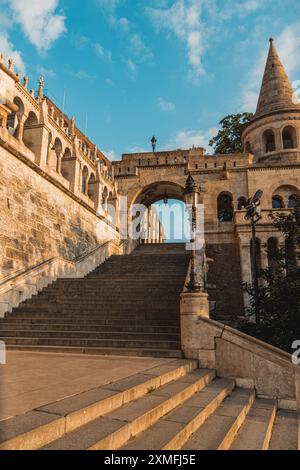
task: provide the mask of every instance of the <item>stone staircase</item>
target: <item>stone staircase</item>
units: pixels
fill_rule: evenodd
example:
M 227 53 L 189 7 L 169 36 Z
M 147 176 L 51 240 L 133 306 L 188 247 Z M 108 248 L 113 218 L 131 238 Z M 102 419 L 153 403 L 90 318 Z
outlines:
M 261 399 L 256 396 L 255 391 L 238 388 L 234 379 L 218 378 L 213 370 L 199 370 L 196 361 L 170 360 L 167 364 L 155 367 L 130 377 L 39 408 L 25 414 L 0 422 L 0 450 L 120 450 L 124 451 L 141 450 L 292 450 L 298 450 L 299 415 L 295 412 L 279 410 L 276 400 Z
M 62 352 L 83 352 L 89 354 L 107 354 L 174 357 L 182 357 L 180 338 L 180 297 L 188 269 L 189 257 L 184 244 L 140 245 L 130 256 L 114 256 L 84 279 L 60 279 L 29 300 L 25 301 L 0 321 L 0 337 L 9 349 L 14 349 Z

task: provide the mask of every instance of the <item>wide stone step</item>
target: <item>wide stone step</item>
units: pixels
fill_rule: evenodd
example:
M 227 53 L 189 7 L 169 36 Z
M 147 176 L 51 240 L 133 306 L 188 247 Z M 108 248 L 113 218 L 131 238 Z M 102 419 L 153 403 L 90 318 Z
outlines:
M 107 339 L 91 339 L 80 337 L 82 338 L 75 339 L 68 337 L 61 338 L 53 337 L 50 334 L 45 337 L 34 336 L 32 331 L 29 337 L 6 337 L 1 333 L 0 338 L 7 346 L 14 345 L 54 346 L 78 347 L 83 348 L 123 348 L 134 349 L 138 348 L 145 349 L 164 349 L 168 350 L 172 349 L 179 350 L 181 346 L 180 341 L 161 340 L 145 340 L 115 339 L 111 338 Z
M 0 450 L 35 450 L 52 442 L 88 423 L 117 409 L 126 404 L 145 396 L 150 392 L 185 376 L 197 367 L 196 361 L 181 361 L 176 360 L 163 365 L 149 369 L 144 372 L 105 386 L 100 387 L 60 401 L 45 406 L 25 414 L 1 422 L 0 445 Z
M 184 450 L 228 450 L 230 447 L 236 435 L 244 422 L 247 415 L 255 399 L 255 390 L 236 390 L 222 404 L 214 413 L 190 438 L 184 445 Z
M 51 316 L 43 315 L 38 316 L 26 315 L 23 317 L 8 317 L 5 319 L 0 321 L 0 324 L 6 324 L 7 321 L 21 324 L 25 322 L 35 324 L 39 323 L 48 324 L 56 324 L 62 322 L 66 325 L 70 325 L 74 324 L 81 325 L 85 324 L 98 325 L 107 325 L 113 327 L 119 325 L 124 327 L 127 325 L 131 326 L 137 324 L 132 319 L 128 318 L 124 315 L 121 317 L 114 317 L 110 316 L 104 317 L 95 316 L 91 317 L 87 316 L 76 317 L 72 316 L 67 317 L 60 315 Z M 175 320 L 157 320 L 149 319 L 151 320 L 140 319 L 138 326 L 142 327 L 146 326 L 158 328 L 164 327 L 167 328 L 171 327 L 178 328 L 180 327 L 179 322 Z
M 279 410 L 277 414 L 272 433 L 269 449 L 271 451 L 276 450 L 274 451 L 286 450 L 284 451 L 293 450 L 300 450 L 300 418 L 297 412 L 283 410 Z
M 65 331 L 60 329 L 52 330 L 47 328 L 47 329 L 38 330 L 34 329 L 27 330 L 21 329 L 20 330 L 16 329 L 11 330 L 0 328 L 0 337 L 7 338 L 33 338 L 48 338 L 95 339 L 117 339 L 129 341 L 135 341 L 133 340 L 144 341 L 152 340 L 157 341 L 175 341 L 178 346 L 180 339 L 180 334 L 164 333 L 157 332 L 153 333 L 147 333 L 143 331 L 138 333 L 136 332 L 123 332 L 117 331 L 103 332 L 100 328 L 98 332 L 95 328 L 87 332 L 86 328 L 79 331 L 74 331 L 72 326 L 72 328 Z
M 117 332 L 140 333 L 144 334 L 153 333 L 171 334 L 180 335 L 180 328 L 172 326 L 151 325 L 147 324 L 143 325 L 130 324 L 124 325 L 118 325 L 116 321 L 116 326 L 110 325 L 106 325 L 102 322 L 92 321 L 82 321 L 75 324 L 72 321 L 63 323 L 54 323 L 47 322 L 41 323 L 37 323 L 33 321 L 16 321 L 14 324 L 11 320 L 8 322 L 4 321 L 0 322 L 0 333 L 7 330 L 20 331 L 44 331 L 42 330 L 57 331 L 84 331 L 84 327 L 89 329 L 86 331 Z
M 221 404 L 226 397 L 231 394 L 235 384 L 233 380 L 217 379 L 209 384 L 202 390 L 198 392 L 188 400 L 181 404 L 151 427 L 147 430 L 128 442 L 125 446 L 119 449 L 123 451 L 138 450 L 180 450 L 189 438 L 215 411 Z
M 179 349 L 156 349 L 113 347 L 86 347 L 64 346 L 44 345 L 32 345 L 24 344 L 22 345 L 6 345 L 8 351 L 15 351 L 47 353 L 64 354 L 77 354 L 107 356 L 143 357 L 160 358 L 183 358 L 183 352 Z
M 165 415 L 184 402 L 201 390 L 214 378 L 215 373 L 211 371 L 204 371 L 198 370 L 189 374 L 173 383 L 162 387 L 158 390 L 151 392 L 129 404 L 125 405 L 103 417 L 95 420 L 45 447 L 44 449 L 51 450 L 113 450 L 118 449 L 123 446 L 133 437 L 144 431 L 154 424 Z
M 230 450 L 268 450 L 271 438 L 277 410 L 277 405 L 275 400 L 257 399 L 249 413 L 240 431 L 233 443 Z

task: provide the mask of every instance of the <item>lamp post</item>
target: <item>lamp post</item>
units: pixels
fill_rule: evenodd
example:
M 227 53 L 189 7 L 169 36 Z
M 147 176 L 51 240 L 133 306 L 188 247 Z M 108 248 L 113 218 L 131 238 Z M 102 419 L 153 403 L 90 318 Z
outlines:
M 256 224 L 262 219 L 261 212 L 261 198 L 263 195 L 263 191 L 259 190 L 253 197 L 248 200 L 246 209 L 247 211 L 245 218 L 250 222 L 252 230 L 252 259 L 253 281 L 254 288 L 255 306 L 255 311 L 256 323 L 259 324 L 260 322 L 260 313 L 259 290 L 259 282 L 257 260 L 257 256 L 256 233 Z
M 153 136 L 151 140 L 152 148 L 154 154 L 155 152 L 156 147 L 157 143 L 157 140 L 155 136 Z
M 201 291 L 201 285 L 198 279 L 196 268 L 196 249 L 195 245 L 196 241 L 197 217 L 197 209 L 198 203 L 199 191 L 195 182 L 191 174 L 189 174 L 186 184 L 184 192 L 184 196 L 186 205 L 192 207 L 192 215 L 191 219 L 192 225 L 192 232 L 191 243 L 192 247 L 191 254 L 191 263 L 190 280 L 186 287 L 190 293 L 197 293 Z

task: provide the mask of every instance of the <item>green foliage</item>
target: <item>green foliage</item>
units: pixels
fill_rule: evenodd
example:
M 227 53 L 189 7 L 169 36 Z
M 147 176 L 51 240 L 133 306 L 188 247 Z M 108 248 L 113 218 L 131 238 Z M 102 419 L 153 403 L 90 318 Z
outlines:
M 296 206 L 290 214 L 282 214 L 270 215 L 273 221 L 274 226 L 284 234 L 286 240 L 293 248 L 292 254 L 285 249 L 279 249 L 272 256 L 272 267 L 261 271 L 260 275 L 261 279 L 259 291 L 260 323 L 256 324 L 249 323 L 241 325 L 241 328 L 244 332 L 276 346 L 289 352 L 292 352 L 292 345 L 295 340 L 300 340 L 300 270 L 299 266 L 300 254 L 300 207 Z M 250 285 L 245 285 L 245 290 L 250 294 L 251 304 L 248 314 L 253 316 L 255 311 L 254 288 Z
M 209 143 L 210 146 L 214 148 L 214 152 L 217 154 L 221 154 L 242 153 L 243 149 L 241 138 L 242 132 L 247 123 L 255 116 L 251 113 L 243 113 L 241 114 L 235 114 L 229 115 L 222 119 L 219 124 L 220 124 L 221 128 L 218 133 Z

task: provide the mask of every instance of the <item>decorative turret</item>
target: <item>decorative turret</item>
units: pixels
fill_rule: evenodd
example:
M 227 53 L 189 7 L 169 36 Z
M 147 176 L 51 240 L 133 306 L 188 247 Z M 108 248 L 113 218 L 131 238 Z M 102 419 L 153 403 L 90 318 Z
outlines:
M 274 39 L 271 38 L 269 51 L 265 69 L 256 112 L 253 119 L 244 130 L 242 137 L 245 152 L 251 152 L 255 157 L 256 161 L 265 161 L 274 162 L 274 164 L 291 163 L 300 161 L 300 145 L 299 141 L 300 137 L 300 104 L 297 100 L 290 81 L 283 65 L 280 59 L 274 43 Z
M 275 111 L 295 108 L 300 109 L 300 105 L 296 100 L 293 89 L 287 74 L 276 49 L 273 37 L 270 40 L 270 47 L 259 98 L 256 113 L 256 117 L 268 114 Z

